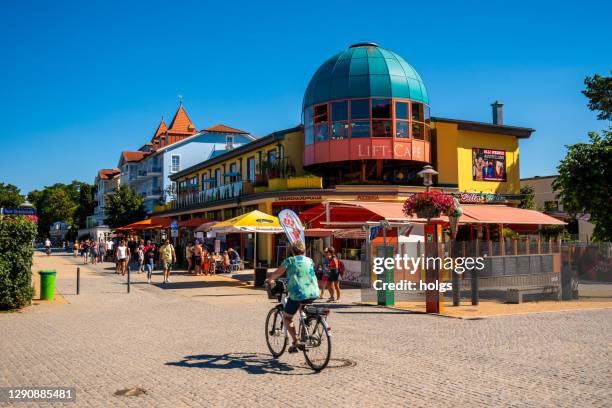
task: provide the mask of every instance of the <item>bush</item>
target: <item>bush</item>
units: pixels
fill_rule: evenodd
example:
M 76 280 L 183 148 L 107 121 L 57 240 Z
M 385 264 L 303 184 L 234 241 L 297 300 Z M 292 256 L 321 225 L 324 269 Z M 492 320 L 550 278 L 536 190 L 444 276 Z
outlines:
M 23 307 L 31 301 L 33 294 L 31 282 L 31 272 L 33 253 L 32 243 L 37 233 L 37 224 L 24 217 L 5 217 L 0 223 L 0 309 L 10 309 Z

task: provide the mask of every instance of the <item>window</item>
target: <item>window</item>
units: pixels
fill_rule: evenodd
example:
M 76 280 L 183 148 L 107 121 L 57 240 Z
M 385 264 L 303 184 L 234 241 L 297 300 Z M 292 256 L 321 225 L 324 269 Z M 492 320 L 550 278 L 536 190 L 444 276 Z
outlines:
M 423 121 L 423 104 L 419 103 L 414 103 L 413 101 L 412 106 L 412 119 L 415 121 Z
M 231 164 L 230 167 L 229 173 L 231 174 L 230 179 L 232 182 L 237 180 L 238 176 L 237 168 L 237 164 L 235 162 Z
M 344 121 L 348 120 L 348 101 L 340 101 L 338 102 L 333 102 L 331 105 L 332 109 L 332 113 L 331 117 L 334 122 L 340 121 Z
M 340 140 L 348 138 L 348 122 L 334 122 L 332 126 L 332 132 L 331 139 L 334 140 Z
M 409 122 L 407 121 L 403 121 L 397 120 L 396 123 L 396 137 L 399 138 L 409 138 Z
M 267 152 L 267 159 L 269 163 L 275 163 L 277 160 L 277 151 L 278 150 L 274 149 Z
M 215 187 L 217 187 L 221 185 L 221 169 L 216 169 L 215 172 Z
M 248 181 L 253 182 L 255 182 L 256 177 L 255 174 L 255 158 L 254 156 L 247 158 L 247 173 Z
M 323 105 L 318 105 L 314 107 L 314 123 L 317 124 L 321 123 L 325 123 L 328 121 L 328 117 L 327 104 L 321 104 Z
M 413 138 L 418 139 L 424 139 L 424 125 L 421 123 L 412 122 L 412 134 Z
M 408 120 L 409 118 L 408 103 L 406 102 L 395 102 L 396 118 L 397 119 L 401 119 Z
M 392 137 L 392 121 L 388 120 L 372 120 L 372 137 Z
M 311 127 L 306 127 L 305 130 L 305 145 L 310 145 L 314 143 L 314 135 L 313 128 Z
M 351 119 L 365 119 L 369 118 L 370 111 L 369 100 L 367 99 L 361 99 L 357 100 L 351 100 Z
M 189 187 L 192 191 L 198 189 L 198 177 L 196 176 L 189 178 Z
M 370 137 L 370 121 L 352 121 L 351 124 L 351 138 L 366 138 Z
M 391 99 L 373 99 L 372 102 L 372 109 L 371 107 L 372 118 L 391 118 Z
M 207 173 L 203 173 L 201 176 L 201 190 L 203 191 L 210 187 L 209 186 L 207 180 L 208 178 Z
M 313 109 L 312 107 L 308 107 L 305 111 L 304 125 L 307 127 L 312 127 L 314 123 L 313 122 Z
M 178 172 L 180 169 L 180 156 L 178 155 L 172 155 L 171 158 L 171 167 L 170 171 L 174 173 L 174 172 Z
M 328 125 L 326 123 L 324 124 L 320 124 L 316 125 L 315 129 L 315 133 L 316 141 L 318 142 L 327 141 L 329 137 L 328 133 L 329 133 Z
M 234 136 L 232 135 L 226 135 L 226 145 L 227 149 L 232 149 L 234 144 Z

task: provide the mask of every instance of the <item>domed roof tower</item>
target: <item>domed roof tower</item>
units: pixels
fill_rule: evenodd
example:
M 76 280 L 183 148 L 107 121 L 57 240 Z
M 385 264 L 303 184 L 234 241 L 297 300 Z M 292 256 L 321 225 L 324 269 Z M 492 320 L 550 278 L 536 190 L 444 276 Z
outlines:
M 400 56 L 373 43 L 358 43 L 337 54 L 322 64 L 312 77 L 305 92 L 303 102 L 303 112 L 305 139 L 304 166 L 335 162 L 374 160 L 392 160 L 418 162 L 430 162 L 429 129 L 429 99 L 425 85 L 416 70 Z

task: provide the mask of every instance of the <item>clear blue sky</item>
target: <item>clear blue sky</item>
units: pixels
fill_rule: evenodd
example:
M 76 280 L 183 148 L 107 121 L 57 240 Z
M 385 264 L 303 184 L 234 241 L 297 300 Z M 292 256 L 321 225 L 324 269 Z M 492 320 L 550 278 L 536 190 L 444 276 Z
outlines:
M 428 87 L 433 116 L 490 122 L 490 103 L 497 99 L 505 103 L 505 124 L 536 128 L 531 140 L 521 141 L 521 173 L 523 177 L 553 173 L 565 150 L 563 146 L 585 140 L 588 130 L 600 130 L 610 123 L 597 121 L 580 93 L 584 76 L 595 73 L 608 74 L 612 68 L 611 1 L 568 2 L 562 1 L 360 2 L 209 2 L 68 2 L 4 0 L 0 5 L 1 96 L 0 103 L 1 132 L 0 181 L 17 184 L 24 192 L 47 185 L 76 179 L 92 182 L 98 168 L 116 166 L 121 150 L 138 148 L 150 138 L 162 114 L 169 120 L 177 106 L 177 95 L 183 95 L 186 108 L 199 129 L 221 122 L 260 135 L 299 124 L 302 95 L 312 74 L 325 59 L 355 42 L 373 41 L 400 54 L 417 69 Z

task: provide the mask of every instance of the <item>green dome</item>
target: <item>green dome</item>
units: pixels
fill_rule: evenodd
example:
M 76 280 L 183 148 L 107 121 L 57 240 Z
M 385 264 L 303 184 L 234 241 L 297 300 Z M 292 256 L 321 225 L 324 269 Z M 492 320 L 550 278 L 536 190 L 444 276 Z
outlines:
M 331 100 L 355 98 L 379 97 L 388 98 L 404 98 L 429 104 L 427 92 L 424 83 L 415 69 L 400 56 L 373 43 L 362 43 L 353 45 L 329 59 L 318 69 L 312 78 L 305 92 L 303 106 L 306 107 Z

